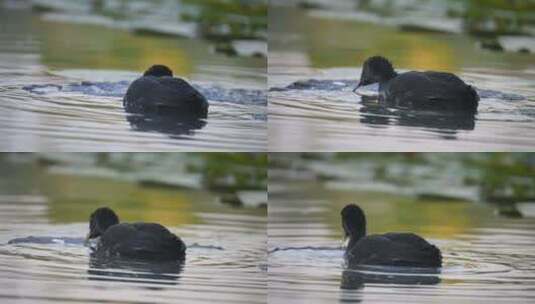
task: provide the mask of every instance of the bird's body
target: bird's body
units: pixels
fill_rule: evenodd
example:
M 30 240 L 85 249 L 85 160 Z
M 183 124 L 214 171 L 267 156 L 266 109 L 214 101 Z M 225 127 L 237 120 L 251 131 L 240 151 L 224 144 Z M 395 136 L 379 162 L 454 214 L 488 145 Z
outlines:
M 399 75 L 385 83 L 380 85 L 380 101 L 384 102 L 389 106 L 398 108 L 446 112 L 456 112 L 473 113 L 477 111 L 478 102 L 479 98 L 476 92 L 471 86 L 467 85 L 459 78 L 451 73 L 428 71 L 424 72 L 411 71 Z
M 90 217 L 90 232 L 87 239 L 100 237 L 94 250 L 93 255 L 98 258 L 120 258 L 137 259 L 153 261 L 161 261 L 184 260 L 186 251 L 186 246 L 180 238 L 172 233 L 162 225 L 155 223 L 119 223 L 119 219 L 111 209 L 103 207 L 96 210 Z
M 173 77 L 171 72 L 168 68 L 159 66 L 153 66 L 141 77 L 135 80 L 129 87 L 123 99 L 123 104 L 126 111 L 130 113 L 151 114 L 187 116 L 206 117 L 208 110 L 208 103 L 205 97 L 185 80 L 180 78 Z M 163 73 L 158 69 L 164 69 Z
M 355 90 L 359 87 L 375 83 L 379 83 L 379 101 L 391 107 L 403 109 L 430 111 L 451 112 L 469 114 L 473 114 L 477 112 L 479 97 L 474 88 L 467 84 L 453 73 L 429 71 L 422 72 L 416 71 L 412 71 L 404 73 L 397 73 L 391 64 L 385 57 L 375 56 L 367 59 L 364 63 L 360 80 L 358 85 Z
M 345 256 L 349 268 L 354 268 L 360 265 L 404 266 L 413 267 L 431 267 L 435 268 L 441 266 L 441 256 L 440 251 L 436 247 L 417 235 L 410 233 L 385 233 L 387 234 L 369 235 L 359 240 L 347 250 Z
M 182 240 L 161 225 L 156 223 L 123 223 L 114 225 L 107 229 L 98 242 L 95 252 L 96 256 L 113 257 L 138 258 L 158 261 L 177 260 L 184 259 L 186 247 Z

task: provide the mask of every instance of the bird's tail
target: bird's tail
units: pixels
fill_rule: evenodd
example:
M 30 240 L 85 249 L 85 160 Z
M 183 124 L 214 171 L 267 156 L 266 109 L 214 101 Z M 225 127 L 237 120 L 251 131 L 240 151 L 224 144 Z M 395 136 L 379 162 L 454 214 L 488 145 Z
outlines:
M 468 86 L 468 89 L 471 95 L 472 99 L 472 100 L 476 101 L 473 103 L 473 107 L 472 109 L 474 113 L 477 112 L 477 109 L 480 98 L 477 92 L 474 87 L 470 86 Z

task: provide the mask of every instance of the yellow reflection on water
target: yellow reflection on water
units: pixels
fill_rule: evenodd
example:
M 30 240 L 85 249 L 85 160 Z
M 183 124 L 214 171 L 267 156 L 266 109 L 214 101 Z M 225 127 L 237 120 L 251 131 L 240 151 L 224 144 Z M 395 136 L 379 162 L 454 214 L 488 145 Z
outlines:
M 84 177 L 58 174 L 42 176 L 42 190 L 49 200 L 49 216 L 51 221 L 56 223 L 75 222 L 87 222 L 90 214 L 98 207 L 107 206 L 116 211 L 122 221 L 133 222 L 141 221 L 148 222 L 157 222 L 166 225 L 178 225 L 194 223 L 198 221 L 193 212 L 193 203 L 203 205 L 207 202 L 212 202 L 214 198 L 209 195 L 190 191 L 183 191 L 167 189 L 141 187 L 135 183 L 114 180 L 106 178 Z
M 143 71 L 153 64 L 164 64 L 170 67 L 176 74 L 185 75 L 190 75 L 194 71 L 195 56 L 210 56 L 208 45 L 200 40 L 157 37 L 135 35 L 126 31 L 112 29 L 98 26 L 82 25 L 34 20 L 34 26 L 38 28 L 41 40 L 41 59 L 44 64 L 52 68 L 64 69 L 68 68 L 85 69 L 115 69 Z
M 417 34 L 406 33 L 387 27 L 380 27 L 368 24 L 323 20 L 319 19 L 317 23 L 331 26 L 314 26 L 314 30 L 303 32 L 309 45 L 308 50 L 313 66 L 321 67 L 340 66 L 350 66 L 359 67 L 369 57 L 379 55 L 384 56 L 391 60 L 395 67 L 415 69 L 432 69 L 453 71 L 459 69 L 464 59 L 456 56 L 455 44 L 451 44 L 451 40 L 447 35 Z
M 371 56 L 380 55 L 385 56 L 393 62 L 395 67 L 404 69 L 437 70 L 456 72 L 468 67 L 486 68 L 493 67 L 501 68 L 505 65 L 510 69 L 524 69 L 530 65 L 533 60 L 531 55 L 483 50 L 477 46 L 478 39 L 467 35 L 455 34 L 412 32 L 407 32 L 391 26 L 332 18 L 333 19 L 312 17 L 306 11 L 278 8 L 272 16 L 273 22 L 285 25 L 285 30 L 271 31 L 270 35 L 274 37 L 283 37 L 289 33 L 293 33 L 292 40 L 293 44 L 290 49 L 286 43 L 276 42 L 269 47 L 275 51 L 300 51 L 307 57 L 311 67 L 318 68 L 345 67 L 360 67 L 365 59 Z
M 460 69 L 460 65 L 459 58 L 455 58 L 455 53 L 449 45 L 443 41 L 438 41 L 422 35 L 415 36 L 407 36 L 407 43 L 403 60 L 400 64 L 403 66 L 418 70 L 425 70 L 454 71 Z
M 342 234 L 340 211 L 347 203 L 356 203 L 364 210 L 367 220 L 367 234 L 378 234 L 390 232 L 412 232 L 436 238 L 453 239 L 475 227 L 481 227 L 482 220 L 491 217 L 492 209 L 472 202 L 454 201 L 442 201 L 436 200 L 432 201 L 420 200 L 410 197 L 374 192 L 329 192 L 328 196 L 332 202 L 332 209 L 328 216 L 329 226 Z

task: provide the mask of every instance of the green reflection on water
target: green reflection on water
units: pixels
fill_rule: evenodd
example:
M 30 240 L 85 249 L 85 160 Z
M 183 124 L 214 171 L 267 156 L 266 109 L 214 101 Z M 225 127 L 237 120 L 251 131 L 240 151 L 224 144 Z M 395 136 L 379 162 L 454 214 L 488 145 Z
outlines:
M 480 180 L 475 180 L 466 179 L 465 184 L 475 183 L 480 185 L 480 191 L 482 199 L 491 202 L 503 204 L 510 204 L 516 202 L 535 200 L 535 166 L 533 154 L 527 153 L 487 153 L 484 158 L 465 160 L 467 166 L 479 169 L 481 173 Z
M 492 209 L 487 206 L 461 201 L 435 201 L 416 200 L 412 198 L 376 192 L 331 192 L 327 194 L 332 201 L 332 211 L 327 216 L 328 225 L 334 230 L 339 232 L 342 238 L 343 232 L 341 226 L 340 211 L 347 203 L 355 203 L 362 207 L 367 217 L 368 234 L 373 234 L 391 232 L 410 232 L 419 233 L 433 237 L 448 239 L 454 238 L 460 234 L 465 233 L 472 228 L 479 227 L 493 214 Z
M 267 189 L 267 183 L 268 157 L 266 153 L 203 153 L 202 155 L 205 160 L 204 177 L 204 181 L 207 186 L 213 189 L 224 188 L 230 188 L 235 190 L 242 189 Z M 231 187 L 228 187 L 226 180 L 232 179 Z
M 157 222 L 167 225 L 192 224 L 198 221 L 192 211 L 199 211 L 207 207 L 207 202 L 211 202 L 215 199 L 206 193 L 201 194 L 184 191 L 175 191 L 164 189 L 149 189 L 140 187 L 133 183 L 123 182 L 102 178 L 77 177 L 69 175 L 44 174 L 39 175 L 42 182 L 41 192 L 49 199 L 49 217 L 51 221 L 56 223 L 79 222 L 87 221 L 89 214 L 100 206 L 108 206 L 115 210 L 123 221 L 136 221 Z
M 0 154 L 0 172 L 10 172 L 10 176 L 0 177 L 0 195 L 34 195 L 46 197 L 47 217 L 53 223 L 87 222 L 90 214 L 98 207 L 109 206 L 117 212 L 122 221 L 135 222 L 139 221 L 159 223 L 170 226 L 200 223 L 199 213 L 222 213 L 266 216 L 266 208 L 237 208 L 220 203 L 220 193 L 208 190 L 208 186 L 202 189 L 185 189 L 179 186 L 144 186 L 140 183 L 127 180 L 86 175 L 88 171 L 88 161 L 94 161 L 93 168 L 107 168 L 119 172 L 127 169 L 125 159 L 118 157 L 110 159 L 110 154 L 87 154 L 73 157 L 86 166 L 80 166 L 79 173 L 66 173 L 58 169 L 63 168 L 59 158 L 54 160 L 35 154 L 20 156 L 13 154 Z M 264 162 L 265 154 L 252 154 L 246 157 L 239 154 L 229 154 L 226 158 L 234 158 L 219 169 L 218 176 L 232 175 L 235 166 L 245 167 L 255 174 L 267 173 L 265 167 L 255 165 L 259 162 Z M 182 154 L 177 163 L 188 161 L 194 163 L 199 159 L 206 163 L 206 168 L 210 168 L 211 162 L 205 160 L 209 158 L 216 159 L 217 154 L 192 154 Z M 143 158 L 130 159 L 129 171 L 142 170 Z M 159 154 L 163 157 L 172 158 L 173 154 Z M 255 189 L 266 189 L 260 182 Z M 234 191 L 243 189 L 237 187 L 233 187 Z M 77 163 L 71 159 L 71 165 Z
M 535 25 L 535 1 L 529 0 L 518 1 L 498 0 L 472 0 L 468 1 L 464 0 L 466 9 L 461 15 L 465 21 L 465 30 L 474 35 L 479 35 L 492 36 L 512 34 L 512 35 L 527 34 L 524 26 L 528 24 Z M 492 23 L 492 26 L 487 26 Z
M 217 63 L 231 67 L 252 67 L 256 68 L 265 67 L 265 59 L 236 57 L 229 58 L 222 55 L 214 54 L 209 43 L 199 39 L 185 39 L 136 35 L 130 32 L 97 26 L 41 21 L 38 16 L 34 16 L 32 20 L 33 30 L 39 33 L 41 44 L 41 62 L 51 68 L 58 69 L 115 69 L 122 70 L 143 71 L 153 64 L 164 64 L 168 66 L 178 75 L 188 76 L 197 71 L 199 66 L 209 63 Z
M 455 238 L 477 227 L 495 227 L 497 221 L 501 221 L 503 217 L 510 217 L 515 210 L 515 203 L 535 200 L 535 154 L 530 153 L 301 153 L 295 154 L 276 155 L 270 163 L 271 167 L 289 172 L 283 186 L 284 192 L 278 195 L 277 201 L 283 204 L 286 198 L 293 200 L 297 198 L 305 207 L 308 200 L 323 202 L 321 214 L 333 233 L 332 238 L 342 238 L 340 211 L 346 204 L 355 203 L 363 208 L 368 218 L 368 234 L 381 233 L 393 231 L 418 233 L 432 237 L 447 239 Z M 469 195 L 463 198 L 462 193 L 480 193 L 479 198 Z M 305 181 L 293 180 L 293 176 L 302 176 L 308 177 Z M 518 213 L 518 217 L 533 217 L 530 213 L 522 214 Z M 371 188 L 368 184 L 376 185 L 379 190 Z M 302 216 L 308 217 L 311 213 L 303 213 Z
M 232 0 L 228 1 L 212 0 L 182 0 L 184 4 L 189 4 L 199 8 L 200 13 L 196 15 L 192 15 L 188 13 L 183 13 L 182 17 L 187 20 L 193 20 L 200 24 L 203 36 L 209 39 L 220 40 L 241 39 L 239 38 L 265 40 L 263 34 L 267 29 L 268 0 L 249 1 L 247 2 Z M 222 33 L 216 29 L 224 27 L 228 28 L 228 33 Z
M 269 35 L 286 35 L 289 31 L 297 34 L 300 38 L 291 40 L 283 39 L 283 43 L 273 38 L 272 50 L 281 51 L 299 51 L 307 55 L 308 63 L 311 67 L 324 68 L 345 66 L 360 67 L 363 61 L 370 56 L 381 55 L 390 59 L 397 68 L 432 70 L 457 71 L 463 68 L 490 68 L 527 69 L 535 59 L 535 55 L 503 52 L 493 52 L 480 49 L 477 45 L 477 39 L 466 35 L 431 33 L 403 32 L 394 27 L 383 26 L 361 22 L 322 18 L 310 17 L 308 11 L 284 8 L 276 8 L 271 15 L 270 22 L 275 25 Z

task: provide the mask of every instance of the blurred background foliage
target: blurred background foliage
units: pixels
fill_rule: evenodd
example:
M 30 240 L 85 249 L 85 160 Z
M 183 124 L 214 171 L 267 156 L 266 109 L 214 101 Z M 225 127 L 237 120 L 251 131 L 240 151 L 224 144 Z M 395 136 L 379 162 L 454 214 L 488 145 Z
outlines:
M 105 205 L 119 210 L 122 218 L 129 221 L 155 221 L 170 225 L 189 223 L 195 223 L 199 221 L 195 214 L 201 212 L 215 212 L 265 215 L 267 204 L 267 155 L 251 153 L 24 153 L 20 154 L 2 153 L 0 157 L 0 171 L 10 172 L 10 176 L 4 175 L 0 178 L 0 195 L 22 195 L 39 198 L 34 204 L 46 204 L 50 218 L 53 222 L 74 222 L 85 221 L 87 217 L 95 208 Z
M 394 195 L 403 202 L 428 203 L 442 202 L 446 203 L 463 202 L 486 203 L 493 205 L 499 214 L 512 217 L 535 216 L 532 206 L 535 206 L 535 153 L 297 153 L 284 155 L 278 154 L 271 158 L 270 170 L 288 170 L 297 176 L 322 182 L 329 189 L 345 191 L 354 191 L 382 196 Z

